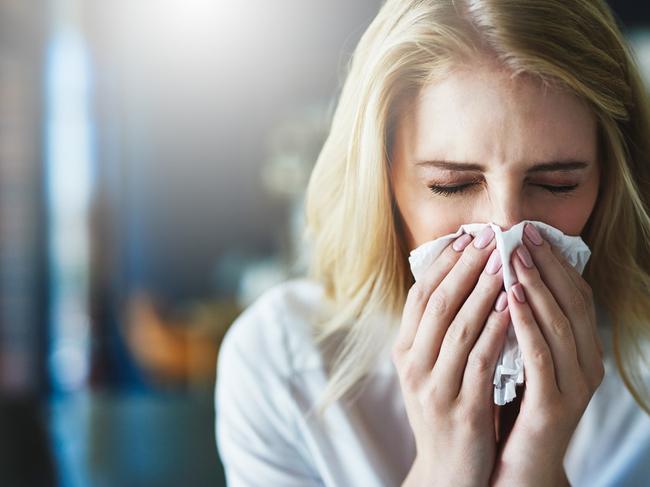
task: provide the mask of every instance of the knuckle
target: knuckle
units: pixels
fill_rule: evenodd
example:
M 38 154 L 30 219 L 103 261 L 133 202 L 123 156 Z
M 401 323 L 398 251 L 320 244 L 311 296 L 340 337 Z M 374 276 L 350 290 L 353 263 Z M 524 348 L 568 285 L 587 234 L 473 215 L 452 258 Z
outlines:
M 523 275 L 522 275 L 521 279 L 525 287 L 529 287 L 536 292 L 542 292 L 546 286 L 542 279 L 540 274 L 536 267 L 527 270 L 529 271 Z
M 438 258 L 436 261 L 437 265 L 444 269 L 451 269 L 457 262 L 462 254 L 459 254 L 458 252 L 448 249 L 446 249 Z
M 444 410 L 445 405 L 442 396 L 437 385 L 434 381 L 429 381 L 425 387 L 422 387 L 418 394 L 418 400 L 421 406 L 424 411 L 436 412 Z
M 427 305 L 425 309 L 425 313 L 429 316 L 444 315 L 447 310 L 448 304 L 448 299 L 445 293 L 442 289 L 438 289 L 431 295 L 428 301 Z
M 412 392 L 417 390 L 422 380 L 422 371 L 417 361 L 410 356 L 406 356 L 401 362 L 399 369 L 399 373 L 402 383 L 406 390 Z
M 468 366 L 481 376 L 486 374 L 492 372 L 493 366 L 492 360 L 488 355 L 483 352 L 478 352 L 474 351 L 469 354 L 468 360 Z
M 487 334 L 491 334 L 497 331 L 500 322 L 499 319 L 499 315 L 495 311 L 491 311 L 485 323 L 481 332 L 482 335 Z
M 482 332 L 482 334 L 494 334 L 498 333 L 501 329 L 504 322 L 509 320 L 507 314 L 503 313 L 499 313 L 492 311 L 486 322 Z
M 558 418 L 562 416 L 562 412 L 553 407 L 549 407 L 548 409 L 540 411 L 536 416 L 535 420 L 530 425 L 533 435 L 538 436 L 542 436 L 550 429 L 554 429 L 558 421 Z
M 575 311 L 580 312 L 584 311 L 586 308 L 583 295 L 580 291 L 576 289 L 576 290 L 571 293 L 569 297 L 569 304 L 571 308 Z
M 472 434 L 473 432 L 480 431 L 484 425 L 484 421 L 481 415 L 477 414 L 476 407 L 474 406 L 467 406 L 458 408 L 456 416 L 457 416 L 457 423 L 462 426 L 463 431 Z
M 480 259 L 479 253 L 475 251 L 473 246 L 468 246 L 463 253 L 458 262 L 459 265 L 463 266 L 465 271 L 473 271 L 477 266 Z
M 550 350 L 546 347 L 538 347 L 532 350 L 531 359 L 536 367 L 541 368 L 547 368 L 551 362 L 551 357 Z
M 477 294 L 479 298 L 483 299 L 487 299 L 492 297 L 495 291 L 495 287 L 501 286 L 501 277 L 497 274 L 491 275 L 486 273 L 482 273 L 475 288 L 472 292 Z
M 521 327 L 524 328 L 533 328 L 537 327 L 536 323 L 531 315 L 527 314 L 522 315 L 524 316 L 519 317 L 518 321 Z
M 557 336 L 561 338 L 568 338 L 572 335 L 571 326 L 569 320 L 565 316 L 561 315 L 556 315 L 550 321 L 549 325 L 553 333 Z
M 463 345 L 467 343 L 472 335 L 471 330 L 470 324 L 465 321 L 458 320 L 452 324 L 448 330 L 449 339 L 455 344 Z

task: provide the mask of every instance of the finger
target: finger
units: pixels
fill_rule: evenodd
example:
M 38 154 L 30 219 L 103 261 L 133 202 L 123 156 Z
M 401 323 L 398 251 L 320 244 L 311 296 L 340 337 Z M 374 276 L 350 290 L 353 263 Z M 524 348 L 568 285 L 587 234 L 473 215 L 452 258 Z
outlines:
M 563 267 L 576 286 L 581 291 L 586 304 L 589 318 L 589 328 L 591 331 L 592 345 L 588 348 L 592 350 L 596 349 L 596 353 L 592 353 L 585 359 L 584 366 L 585 374 L 590 384 L 594 389 L 601 383 L 604 370 L 603 360 L 604 354 L 604 348 L 601 337 L 599 332 L 593 294 L 591 287 L 578 271 L 571 265 L 561 253 L 557 247 L 550 245 L 551 249 L 557 259 Z
M 604 350 L 601 338 L 598 329 L 598 324 L 596 312 L 594 304 L 593 291 L 590 285 L 578 271 L 569 263 L 556 246 L 551 245 L 551 249 L 556 257 L 576 286 L 582 293 L 588 308 L 593 335 L 594 340 L 602 358 Z
M 526 294 L 521 283 L 517 283 L 508 290 L 508 305 L 512 323 L 523 357 L 526 380 L 526 388 L 536 401 L 546 401 L 556 396 L 559 392 L 555 377 L 555 373 L 550 350 L 542 334 L 529 306 L 526 301 Z
M 460 257 L 464 249 L 472 240 L 472 236 L 468 234 L 463 234 L 450 243 L 430 267 L 425 272 L 420 281 L 413 284 L 410 289 L 403 309 L 400 329 L 393 350 L 398 354 L 407 351 L 411 347 L 428 300 L 432 292 L 453 267 Z
M 421 307 L 423 308 L 426 301 L 422 287 L 416 282 L 411 287 L 408 292 L 404 307 L 402 313 L 401 322 L 397 338 L 393 347 L 393 352 L 399 354 L 407 351 L 411 345 L 419 323 L 419 318 L 422 313 L 417 311 Z
M 512 263 L 519 282 L 523 285 L 529 306 L 535 319 L 550 350 L 555 370 L 555 375 L 560 392 L 565 392 L 571 390 L 582 372 L 577 357 L 576 345 L 571 324 L 549 289 L 543 281 L 528 251 L 525 246 L 518 246 L 512 254 Z
M 490 227 L 485 228 L 491 232 L 491 239 L 485 248 L 479 248 L 475 246 L 479 238 L 474 240 L 474 244 L 466 247 L 456 263 L 431 295 L 427 303 L 417 330 L 411 350 L 417 358 L 418 363 L 429 370 L 431 370 L 438 356 L 441 344 L 449 326 L 453 320 L 461 306 L 475 286 L 479 276 L 495 246 L 493 238 L 494 234 Z
M 497 360 L 502 349 L 510 319 L 506 291 L 501 291 L 495 303 L 495 307 L 489 316 L 485 325 L 475 345 L 469 354 L 466 367 L 463 375 L 460 393 L 463 397 L 470 397 L 477 398 L 480 403 L 490 403 L 493 399 L 493 380 Z
M 593 357 L 597 350 L 597 346 L 593 334 L 593 330 L 586 304 L 582 293 L 569 277 L 567 273 L 552 251 L 549 242 L 543 239 L 541 245 L 534 245 L 528 236 L 526 246 L 532 255 L 533 260 L 539 271 L 543 281 L 556 299 L 559 305 L 571 324 L 576 344 L 578 360 L 583 369 L 587 369 L 593 361 Z
M 497 297 L 503 286 L 503 279 L 499 252 L 494 248 L 477 284 L 461 307 L 448 329 L 442 342 L 439 356 L 433 368 L 433 373 L 437 378 L 443 392 L 447 397 L 454 397 L 458 395 L 469 355 L 477 340 L 495 304 Z
M 553 254 L 575 284 L 582 293 L 586 296 L 591 293 L 591 289 L 590 285 L 586 282 L 582 276 L 566 259 L 557 246 L 553 245 L 549 242 L 549 246 Z M 530 244 L 530 240 L 528 243 Z

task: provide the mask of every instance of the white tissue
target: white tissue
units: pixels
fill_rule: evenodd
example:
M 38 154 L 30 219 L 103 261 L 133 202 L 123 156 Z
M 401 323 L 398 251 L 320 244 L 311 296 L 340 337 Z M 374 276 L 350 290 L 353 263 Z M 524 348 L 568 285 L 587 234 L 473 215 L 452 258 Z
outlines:
M 523 220 L 506 231 L 502 231 L 500 227 L 493 223 L 476 223 L 462 225 L 455 233 L 446 235 L 424 244 L 415 249 L 410 253 L 409 260 L 412 273 L 417 281 L 422 277 L 426 270 L 447 246 L 452 241 L 462 234 L 467 233 L 475 236 L 485 227 L 489 225 L 495 232 L 496 247 L 499 252 L 503 266 L 504 289 L 508 289 L 517 282 L 515 274 L 510 265 L 510 255 L 521 242 L 525 223 L 531 223 L 538 229 L 542 236 L 560 251 L 567 261 L 581 274 L 591 254 L 590 250 L 581 238 L 577 236 L 569 236 L 549 225 L 539 221 Z M 516 397 L 516 385 L 524 382 L 524 373 L 523 362 L 512 324 L 510 323 L 503 349 L 497 362 L 494 377 L 494 403 L 498 405 L 504 405 Z

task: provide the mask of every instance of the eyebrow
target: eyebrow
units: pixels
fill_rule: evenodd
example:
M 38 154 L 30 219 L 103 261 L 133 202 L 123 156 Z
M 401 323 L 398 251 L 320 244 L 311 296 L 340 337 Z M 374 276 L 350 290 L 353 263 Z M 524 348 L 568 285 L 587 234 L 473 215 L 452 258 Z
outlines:
M 528 169 L 526 173 L 553 172 L 557 171 L 566 172 L 583 169 L 589 166 L 589 162 L 574 160 L 562 160 L 558 161 L 553 161 L 537 163 Z M 434 161 L 417 161 L 414 163 L 418 166 L 437 167 L 443 169 L 459 171 L 479 171 L 486 172 L 486 167 L 475 163 L 466 163 L 447 161 L 443 161 L 436 160 Z

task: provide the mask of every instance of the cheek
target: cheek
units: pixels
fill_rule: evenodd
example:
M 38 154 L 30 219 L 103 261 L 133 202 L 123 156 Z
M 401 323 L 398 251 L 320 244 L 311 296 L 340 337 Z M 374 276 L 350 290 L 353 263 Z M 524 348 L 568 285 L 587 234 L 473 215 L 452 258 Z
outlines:
M 580 236 L 596 205 L 600 181 L 599 173 L 596 173 L 584 183 L 582 188 L 575 196 L 564 201 L 560 201 L 552 208 L 548 208 L 544 214 L 547 218 L 538 218 L 541 220 L 559 229 L 567 235 Z
M 397 198 L 397 203 L 402 219 L 406 241 L 409 251 L 429 241 L 444 235 L 454 232 L 471 217 L 471 212 L 464 210 L 462 205 L 450 206 L 449 202 L 426 195 L 422 195 L 415 191 L 396 192 Z
M 462 224 L 469 223 L 472 219 L 470 211 L 466 212 L 457 207 L 452 210 L 446 205 L 442 205 L 431 203 L 428 206 L 430 211 L 420 214 L 417 220 L 417 232 L 414 232 L 414 248 L 429 241 L 437 238 L 457 231 Z
M 592 212 L 596 202 L 597 194 L 597 188 L 594 192 L 586 192 L 564 203 L 560 202 L 554 210 L 550 211 L 546 211 L 547 218 L 539 218 L 543 221 L 559 229 L 565 234 L 570 235 L 579 236 L 587 222 Z

